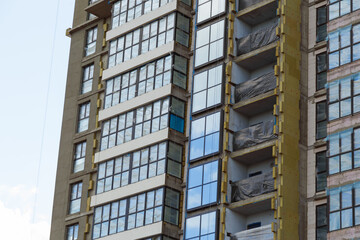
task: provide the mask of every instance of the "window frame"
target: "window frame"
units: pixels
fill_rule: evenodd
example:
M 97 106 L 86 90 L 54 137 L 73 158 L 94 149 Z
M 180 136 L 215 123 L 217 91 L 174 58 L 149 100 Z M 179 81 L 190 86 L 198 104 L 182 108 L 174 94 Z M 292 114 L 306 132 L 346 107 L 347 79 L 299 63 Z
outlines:
M 69 195 L 69 203 L 68 212 L 67 210 L 68 215 L 76 214 L 81 212 L 81 205 L 82 197 L 83 185 L 82 181 L 78 181 L 80 182 L 77 182 L 70 184 Z M 71 212 L 71 207 L 73 202 L 79 200 L 79 210 L 77 211 Z M 76 186 L 76 195 L 74 199 L 73 198 L 72 194 L 74 186 L 75 188 Z M 79 187 L 80 189 L 80 194 L 79 191 Z
M 328 9 L 327 5 L 322 5 L 324 6 L 321 6 L 317 8 L 316 9 L 316 43 L 317 43 L 321 42 L 326 41 L 327 34 L 325 36 L 325 38 L 324 39 L 319 41 L 318 38 L 319 31 L 318 30 L 325 25 L 325 27 L 327 26 L 328 20 Z M 319 23 L 319 13 L 320 9 L 323 9 L 321 8 L 325 8 L 325 22 L 323 23 Z M 327 33 L 327 30 L 326 28 L 326 34 Z
M 318 175 L 326 173 L 325 174 L 326 177 L 325 180 L 326 181 L 328 174 L 328 163 L 326 153 L 326 151 L 320 151 L 315 154 L 315 174 L 316 174 L 315 178 L 316 188 L 315 186 L 316 192 L 316 193 L 321 192 L 326 190 L 326 186 L 325 189 L 318 189 Z M 325 163 L 325 170 L 321 171 L 318 171 L 318 155 L 321 155 L 319 154 L 323 154 L 324 159 Z
M 76 224 L 67 225 L 66 228 L 66 240 L 77 240 L 79 236 L 79 223 L 74 223 Z M 69 230 L 72 229 L 72 235 L 70 239 L 69 238 Z M 75 236 L 75 228 L 77 233 Z
M 327 134 L 327 131 L 326 133 L 326 135 L 323 137 L 318 137 L 319 129 L 318 124 L 326 122 L 326 127 L 327 128 L 328 117 L 328 108 L 327 101 L 325 100 L 316 103 L 316 112 L 315 117 L 316 115 L 316 120 L 315 139 L 318 140 L 326 138 Z M 325 105 L 323 110 L 324 110 L 325 115 L 325 119 L 321 120 L 318 119 L 318 106 L 320 106 L 320 104 L 324 104 Z M 326 129 L 326 131 L 328 130 Z
M 328 16 L 328 22 L 329 22 L 342 17 L 357 11 L 360 9 L 359 7 L 358 9 L 354 10 L 354 5 L 353 0 L 350 0 L 350 9 L 349 13 L 347 13 L 343 15 L 341 15 L 341 1 L 343 0 L 336 0 L 333 2 L 329 1 L 328 5 L 329 7 L 327 8 Z M 330 19 L 330 6 L 333 5 L 337 4 L 338 3 L 339 5 L 339 11 L 338 9 L 339 16 L 332 19 Z
M 87 101 L 87 102 L 82 103 L 78 105 L 77 126 L 77 133 L 81 133 L 85 132 L 90 129 L 89 128 L 90 115 L 91 109 L 90 110 L 91 105 L 91 101 Z M 87 125 L 86 129 L 82 130 L 80 128 L 81 122 L 87 120 Z M 85 108 L 84 111 L 84 116 L 81 116 L 82 109 L 83 107 Z
M 84 56 L 87 57 L 95 53 L 96 51 L 97 44 L 98 26 L 96 25 L 86 30 L 85 37 L 85 47 Z M 94 51 L 89 53 L 88 51 L 89 47 L 90 44 L 94 44 Z M 92 37 L 91 41 L 90 43 L 88 39 L 89 37 L 89 33 L 91 33 Z
M 215 233 L 215 239 L 218 239 L 219 233 L 219 210 L 215 209 L 217 210 L 212 211 L 208 211 L 200 213 L 195 214 L 190 217 L 186 217 L 184 223 L 184 227 L 183 240 L 187 240 L 189 239 L 198 237 L 200 239 L 202 235 L 201 234 L 200 229 L 201 231 L 201 216 L 203 215 L 210 214 L 215 212 L 215 230 L 214 235 Z M 200 235 L 194 237 L 188 238 L 186 238 L 187 222 L 187 220 L 193 218 L 197 217 L 200 216 L 200 225 L 199 229 Z
M 315 226 L 316 228 L 315 234 L 317 240 L 318 238 L 318 229 L 324 227 L 326 227 L 327 232 L 330 232 L 328 231 L 329 227 L 329 222 L 328 218 L 329 214 L 327 203 L 324 204 L 316 205 L 315 208 L 316 224 Z M 327 224 L 325 225 L 319 226 L 318 223 L 318 213 L 317 209 L 321 207 L 322 207 L 325 206 L 326 208 L 326 210 L 325 215 Z
M 207 2 L 211 2 L 210 16 L 213 6 L 213 1 L 215 0 L 207 0 L 207 1 L 199 5 L 199 3 L 197 0 L 196 5 L 197 9 L 198 9 L 196 13 L 196 24 L 199 25 L 205 24 L 215 19 L 220 17 L 220 16 L 225 14 L 227 9 L 228 9 L 228 5 L 227 1 L 224 1 L 222 0 L 225 6 L 224 7 L 224 11 L 218 13 L 205 19 L 201 21 L 197 20 L 199 19 L 198 14 L 199 16 L 199 7 L 202 5 L 206 4 Z
M 80 89 L 80 94 L 82 95 L 91 92 L 93 87 L 94 71 L 94 63 L 87 65 L 82 68 L 82 79 Z M 86 84 L 90 84 L 90 89 L 87 91 L 84 90 L 84 85 Z M 85 76 L 87 70 L 85 69 L 89 69 L 88 72 L 88 76 Z
M 74 148 L 73 149 L 74 152 L 73 157 L 73 161 L 72 170 L 71 170 L 73 174 L 83 171 L 84 171 L 85 168 L 86 156 L 87 140 L 85 140 L 74 144 Z M 84 162 L 81 170 L 75 171 L 76 161 L 78 161 L 82 159 L 83 157 L 84 161 L 83 159 Z M 81 148 L 80 152 L 80 156 L 78 159 L 76 155 L 78 155 L 77 150 L 77 146 L 78 146 L 81 145 L 80 148 Z M 81 154 L 85 153 L 84 154 L 84 155 Z
M 328 66 L 328 62 L 329 56 L 328 58 L 328 53 L 329 52 L 325 51 L 318 54 L 317 53 L 315 57 L 316 59 L 316 64 L 315 68 L 316 72 L 316 91 L 317 91 L 321 90 L 325 88 L 326 82 L 323 87 L 320 87 L 319 84 L 319 79 L 318 81 L 319 75 L 326 74 L 326 79 L 327 77 Z M 325 69 L 322 71 L 318 71 L 319 62 L 318 57 L 318 56 L 322 55 L 325 56 Z
M 211 206 L 216 205 L 219 203 L 220 195 L 220 182 L 222 181 L 219 181 L 221 178 L 220 170 L 222 162 L 220 158 L 219 159 L 213 160 L 188 168 L 186 182 L 187 182 L 186 187 L 186 196 L 185 200 L 186 202 L 186 206 L 185 210 L 188 212 L 192 212 L 197 210 Z M 213 162 L 217 162 L 217 181 L 216 179 L 217 185 L 217 191 L 216 198 L 215 202 L 211 202 L 206 204 L 199 204 L 201 205 L 196 207 L 190 208 L 188 208 L 188 203 L 189 193 L 188 193 L 190 189 L 188 188 L 190 181 L 189 176 L 190 178 L 189 170 L 195 168 L 202 166 L 202 184 L 191 188 L 192 189 L 196 188 L 201 187 L 201 191 L 203 194 L 203 187 L 204 185 L 208 185 L 215 181 L 210 182 L 206 184 L 203 183 L 204 179 L 204 166 L 208 164 L 215 163 Z M 201 197 L 202 199 L 202 195 L 201 193 Z M 202 202 L 202 201 L 203 200 L 199 201 Z

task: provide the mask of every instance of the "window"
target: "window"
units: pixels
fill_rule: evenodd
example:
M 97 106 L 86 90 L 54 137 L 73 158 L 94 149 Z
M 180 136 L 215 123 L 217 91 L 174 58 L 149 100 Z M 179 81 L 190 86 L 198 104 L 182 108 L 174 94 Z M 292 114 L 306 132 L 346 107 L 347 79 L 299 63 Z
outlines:
M 83 94 L 91 91 L 92 89 L 93 74 L 94 70 L 94 65 L 88 65 L 90 66 L 86 66 L 83 70 L 83 77 L 81 89 L 81 94 Z
M 122 1 L 118 1 L 113 4 L 112 13 L 112 27 L 113 29 L 125 23 L 141 16 L 142 15 L 154 10 L 168 3 L 174 1 L 172 0 L 144 0 L 146 1 L 138 0 L 120 0 Z
M 193 113 L 198 111 L 212 107 L 217 105 L 221 103 L 222 97 L 222 91 L 223 69 L 223 65 L 218 66 L 197 74 L 194 77 L 194 82 L 192 102 L 192 111 Z
M 209 26 L 197 30 L 196 35 L 195 63 L 195 68 L 211 61 L 224 57 L 224 35 L 225 21 L 221 20 L 220 22 L 214 23 Z
M 327 205 L 325 204 L 321 205 L 316 206 L 316 239 L 319 240 L 326 240 L 327 238 Z
M 80 212 L 81 202 L 82 184 L 83 183 L 79 182 L 71 185 L 70 201 L 69 214 L 73 214 L 74 213 Z
M 349 13 L 356 10 L 360 9 L 360 1 L 358 0 L 330 0 L 329 11 L 329 20 L 332 20 L 339 17 Z
M 328 149 L 328 156 L 329 174 L 334 174 L 356 168 L 360 167 L 360 128 L 355 129 L 349 129 L 342 132 L 333 134 L 329 136 Z
M 359 183 L 356 183 L 352 185 L 347 185 L 334 189 L 330 189 L 329 202 L 329 231 L 334 231 L 340 229 L 351 227 L 360 224 L 360 187 Z
M 172 83 L 186 90 L 187 59 L 184 58 L 177 55 L 170 55 L 147 64 L 130 72 L 125 73 L 107 81 L 106 82 L 104 109 L 126 101 L 166 85 Z
M 316 153 L 316 192 L 324 191 L 326 189 L 327 183 L 327 177 L 326 158 L 326 151 L 324 151 L 322 152 Z
M 188 48 L 190 26 L 189 23 L 189 19 L 178 13 L 173 13 L 153 22 L 128 33 L 124 36 L 122 36 L 114 40 L 110 41 L 109 60 L 108 66 L 109 68 L 152 50 L 165 44 L 175 40 Z
M 352 26 L 348 26 L 336 31 L 329 33 L 329 70 L 351 62 L 360 59 L 360 24 Z
M 79 108 L 79 114 L 78 125 L 78 129 L 77 133 L 82 132 L 88 129 L 89 120 L 90 110 L 90 102 L 86 102 L 88 103 L 81 104 Z
M 220 133 L 220 116 L 221 116 L 220 112 L 216 112 L 205 117 L 202 117 L 192 121 L 191 126 L 191 130 L 190 153 L 190 160 L 198 159 L 198 158 L 217 153 L 219 151 Z
M 151 224 L 156 222 L 163 221 L 176 225 L 179 225 L 179 216 L 180 194 L 179 192 L 166 188 L 161 188 L 159 189 L 140 194 L 104 205 L 95 208 L 94 213 L 93 236 L 92 238 L 94 239 L 136 228 Z
M 73 168 L 73 173 L 76 173 L 80 171 L 84 170 L 85 159 L 86 149 L 86 141 L 79 143 L 75 145 L 74 163 Z
M 316 57 L 316 73 L 317 71 L 316 80 L 316 90 L 319 90 L 325 88 L 325 84 L 327 83 L 327 55 L 325 51 L 324 53 L 318 54 Z
M 328 99 L 329 99 L 329 121 L 336 119 L 360 112 L 360 74 L 354 74 L 352 76 L 329 83 L 329 92 L 328 90 L 329 95 Z
M 327 133 L 327 117 L 326 110 L 327 108 L 326 101 L 323 101 L 316 104 L 316 138 L 317 140 L 326 137 Z
M 77 240 L 78 238 L 78 231 L 79 225 L 77 224 L 69 226 L 67 228 L 67 236 L 66 240 Z
M 176 177 L 181 178 L 182 147 L 183 146 L 170 142 L 164 142 L 140 150 L 129 154 L 124 155 L 108 161 L 99 164 L 98 169 L 97 194 L 121 187 L 133 183 L 147 179 L 156 176 L 167 173 Z
M 150 134 L 169 127 L 182 133 L 184 132 L 184 124 L 185 104 L 184 102 L 173 97 L 167 97 L 167 98 L 160 100 L 137 109 L 120 115 L 103 122 L 102 129 L 101 145 L 100 149 L 104 150 L 143 136 Z
M 85 52 L 85 56 L 91 55 L 91 54 L 95 53 L 96 49 L 97 31 L 97 27 L 92 28 L 87 31 L 86 43 Z
M 143 240 L 175 240 L 174 238 L 166 236 L 160 235 L 161 236 L 156 236 L 148 238 L 140 239 Z
M 217 212 L 213 211 L 215 212 L 210 212 L 186 219 L 185 238 L 184 240 L 197 239 L 217 239 Z
M 187 191 L 187 209 L 198 208 L 196 207 L 205 206 L 212 203 L 216 203 L 218 198 L 218 169 L 219 161 L 214 161 L 209 163 L 195 167 L 189 169 Z
M 322 6 L 322 7 L 317 8 L 317 20 L 316 25 L 317 23 L 316 34 L 316 42 L 320 42 L 326 40 L 327 34 L 327 11 L 326 6 Z
M 203 0 L 198 2 L 197 22 L 198 23 L 200 23 L 213 17 L 225 12 L 225 10 L 226 2 L 223 0 Z

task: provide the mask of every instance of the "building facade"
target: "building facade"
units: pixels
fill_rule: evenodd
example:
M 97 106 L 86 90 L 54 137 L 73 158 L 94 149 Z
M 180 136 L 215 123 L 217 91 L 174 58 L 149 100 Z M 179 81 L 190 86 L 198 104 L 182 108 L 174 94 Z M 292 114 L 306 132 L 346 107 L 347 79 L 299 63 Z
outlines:
M 356 114 L 360 109 L 360 4 L 360 0 L 322 1 L 276 0 L 197 0 L 76 0 L 75 5 L 73 27 L 67 30 L 71 43 L 50 239 L 153 240 L 181 240 L 324 239 L 352 239 L 360 237 L 360 178 L 358 174 L 360 163 L 360 121 Z

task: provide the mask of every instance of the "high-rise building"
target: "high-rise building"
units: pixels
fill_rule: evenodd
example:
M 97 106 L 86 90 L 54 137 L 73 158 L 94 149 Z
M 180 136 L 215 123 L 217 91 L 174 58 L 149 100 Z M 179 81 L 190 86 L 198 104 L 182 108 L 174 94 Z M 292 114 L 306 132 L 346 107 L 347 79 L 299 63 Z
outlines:
M 50 239 L 55 240 L 93 239 L 108 240 L 237 240 L 360 239 L 360 116 L 360 13 L 360 0 L 301 1 L 293 0 L 77 0 L 72 28 L 67 30 L 71 45 Z

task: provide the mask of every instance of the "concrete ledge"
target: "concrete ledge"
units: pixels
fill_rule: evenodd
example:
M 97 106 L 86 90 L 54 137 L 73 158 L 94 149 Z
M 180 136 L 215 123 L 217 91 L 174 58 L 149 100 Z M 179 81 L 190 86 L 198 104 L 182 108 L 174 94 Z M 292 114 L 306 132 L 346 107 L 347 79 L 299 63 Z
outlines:
M 250 215 L 268 210 L 271 210 L 271 198 L 275 197 L 276 193 L 276 191 L 268 193 L 265 194 L 244 200 L 232 203 L 229 205 L 229 209 L 233 210 L 241 214 L 246 215 Z
M 164 172 L 164 174 L 154 177 L 143 180 L 136 183 L 130 184 L 116 189 L 92 196 L 91 199 L 90 206 L 92 207 L 105 204 L 113 201 L 134 195 L 154 189 L 165 185 L 166 183 L 166 175 Z
M 111 148 L 95 153 L 95 158 L 94 162 L 97 163 L 128 153 L 154 144 L 165 140 L 169 138 L 170 128 L 166 128 L 157 132 L 153 133 L 147 135 L 130 141 Z
M 122 239 L 126 240 L 135 239 L 140 239 L 156 235 L 160 235 L 162 233 L 163 229 L 163 222 L 159 222 L 148 225 L 146 225 L 142 227 L 136 228 L 119 233 L 100 238 L 98 239 L 105 240 L 118 240 Z
M 273 109 L 273 105 L 276 104 L 276 95 L 274 90 L 272 90 L 267 92 L 243 101 L 238 102 L 233 105 L 233 109 L 238 112 L 247 116 L 253 116 L 260 113 L 264 112 L 267 110 L 271 110 Z
M 127 71 L 129 71 L 143 65 L 148 62 L 152 61 L 163 56 L 168 55 L 175 50 L 175 41 L 173 41 L 169 43 L 161 46 L 153 50 L 124 62 L 114 66 L 114 67 L 104 70 L 102 80 L 106 80 L 116 76 Z

